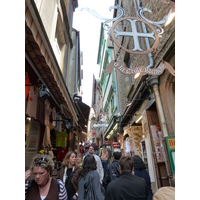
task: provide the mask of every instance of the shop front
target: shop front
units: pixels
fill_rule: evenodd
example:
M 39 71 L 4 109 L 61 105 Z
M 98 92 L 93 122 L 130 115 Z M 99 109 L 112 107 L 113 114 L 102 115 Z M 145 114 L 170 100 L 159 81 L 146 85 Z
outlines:
M 79 114 L 72 98 L 67 88 L 59 66 L 40 17 L 36 8 L 33 4 L 26 2 L 25 11 L 25 30 L 26 34 L 25 43 L 25 169 L 29 168 L 32 157 L 37 153 L 43 153 L 50 154 L 57 162 L 62 161 L 65 155 L 68 150 L 74 150 L 75 146 L 75 135 L 78 135 L 80 130 L 79 128 L 78 118 Z
M 109 124 L 105 131 L 104 135 L 105 141 L 105 143 L 110 150 L 111 150 L 111 154 L 113 155 L 113 152 L 117 151 L 121 152 L 120 139 L 120 135 L 122 131 L 122 129 L 119 125 L 119 119 L 120 121 L 119 117 L 115 116 L 114 115 L 111 119 Z
M 171 174 L 173 175 L 172 171 L 175 170 L 175 139 L 170 136 L 164 140 L 163 134 L 162 134 L 155 103 L 154 103 L 147 108 L 149 109 L 140 110 L 140 115 L 139 120 L 134 120 L 134 114 L 129 122 L 128 120 L 125 127 L 124 125 L 123 129 L 123 133 L 120 137 L 120 142 L 121 150 L 123 155 L 127 155 L 132 157 L 135 155 L 139 155 L 142 159 L 146 167 L 151 179 L 151 183 L 153 192 L 154 193 L 161 187 L 165 186 L 174 185 L 170 181 Z M 165 140 L 169 141 L 168 142 L 168 147 L 166 152 L 166 144 Z M 170 158 L 170 169 L 168 166 L 168 158 Z
M 45 84 L 41 82 L 37 82 L 40 77 L 41 80 L 42 76 L 38 77 L 34 70 L 31 66 L 26 58 L 26 64 L 25 69 L 30 83 L 27 84 L 29 88 L 25 101 L 25 169 L 28 169 L 32 158 L 36 153 L 49 154 L 53 157 L 55 162 L 61 162 L 69 149 L 73 150 L 75 146 L 74 144 L 75 140 L 74 135 L 76 135 L 78 130 L 74 129 L 74 125 L 75 123 L 69 112 L 67 112 L 65 108 L 62 107 L 63 104 L 60 105 L 60 102 L 54 99 L 53 95 L 48 89 L 44 90 L 44 86 Z

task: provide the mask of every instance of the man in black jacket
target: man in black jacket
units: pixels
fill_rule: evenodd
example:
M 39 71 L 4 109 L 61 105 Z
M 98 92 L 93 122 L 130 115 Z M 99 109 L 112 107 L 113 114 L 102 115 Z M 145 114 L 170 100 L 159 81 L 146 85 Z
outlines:
M 119 169 L 119 160 L 121 156 L 121 153 L 119 152 L 114 152 L 113 155 L 113 162 L 107 166 L 106 172 L 104 176 L 103 183 L 103 185 L 106 191 L 106 189 L 108 184 L 112 181 L 118 178 L 119 178 L 120 174 Z
M 129 156 L 122 156 L 119 161 L 119 165 L 120 177 L 117 179 L 109 183 L 107 187 L 106 193 L 105 200 L 139 200 L 137 199 L 143 200 L 147 200 L 147 186 L 145 180 L 137 176 L 134 176 L 132 172 L 133 172 L 133 165 L 134 167 L 133 159 Z

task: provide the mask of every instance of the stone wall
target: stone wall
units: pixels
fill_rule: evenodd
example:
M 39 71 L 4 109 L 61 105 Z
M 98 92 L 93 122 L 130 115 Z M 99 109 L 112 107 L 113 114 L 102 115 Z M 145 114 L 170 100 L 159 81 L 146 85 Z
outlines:
M 119 99 L 119 103 L 120 113 L 124 113 L 126 106 L 128 102 L 132 97 L 135 92 L 138 85 L 140 81 L 141 77 L 135 79 L 133 85 L 130 84 L 128 75 L 125 75 L 116 70 L 117 72 L 118 89 Z M 158 55 L 152 52 L 154 62 L 152 67 L 157 67 L 161 61 L 161 59 L 166 53 L 166 52 L 175 40 L 175 19 L 169 25 L 165 27 L 162 25 L 164 32 L 159 39 L 159 44 L 157 48 Z M 143 0 L 142 3 L 143 7 L 151 10 L 152 14 L 145 11 L 144 16 L 148 19 L 155 22 L 161 21 L 168 13 L 173 4 L 170 0 L 170 3 L 166 5 L 159 0 Z M 137 0 L 125 0 L 123 1 L 119 1 L 119 5 L 123 7 L 125 11 L 125 17 L 131 16 L 132 17 L 137 17 L 136 8 L 133 6 L 137 5 Z M 131 67 L 133 68 L 137 66 L 148 66 L 149 62 L 148 55 L 142 55 L 130 54 L 130 59 Z M 120 37 L 121 45 L 126 48 L 130 48 L 133 44 L 132 37 Z M 121 24 L 117 25 L 117 29 L 124 31 L 131 31 L 130 23 Z M 126 55 L 125 51 L 121 50 L 118 60 L 124 64 L 125 55 Z M 140 41 L 141 48 L 145 49 L 145 40 Z M 114 48 L 116 53 L 120 49 L 115 44 Z M 153 41 L 150 39 L 150 48 L 153 44 Z M 141 30 L 141 26 L 138 26 L 138 31 Z M 173 95 L 173 87 L 171 87 L 172 93 Z M 153 31 L 147 28 L 147 31 Z M 154 28 L 157 29 L 156 25 Z M 170 120 L 174 118 L 172 117 Z M 167 88 L 170 89 L 170 87 Z

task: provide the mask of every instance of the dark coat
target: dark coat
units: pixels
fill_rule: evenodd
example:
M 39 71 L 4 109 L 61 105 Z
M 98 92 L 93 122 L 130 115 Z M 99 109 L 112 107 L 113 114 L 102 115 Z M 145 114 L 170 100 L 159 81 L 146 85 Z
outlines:
M 147 200 L 147 188 L 145 180 L 137 176 L 132 175 L 132 173 L 130 172 L 122 172 L 119 178 L 109 183 L 107 187 L 105 199 L 106 200 Z
M 140 157 L 136 156 L 133 157 L 134 163 L 134 175 L 135 175 L 144 179 L 146 182 L 148 190 L 148 200 L 152 200 L 153 199 L 153 195 L 151 187 L 151 184 L 150 177 L 146 169 L 146 167 L 144 163 Z
M 113 178 L 111 177 L 116 177 L 117 179 L 120 175 L 119 168 L 119 160 L 114 160 L 112 163 L 107 166 L 106 172 L 104 176 L 103 183 L 104 188 L 106 189 L 108 184 L 112 181 Z
M 79 178 L 78 185 L 78 199 L 83 200 L 84 198 L 84 184 L 88 182 L 89 177 L 91 174 L 93 178 L 92 179 L 92 183 L 95 195 L 97 200 L 104 200 L 104 196 L 101 190 L 101 187 L 99 175 L 97 171 L 95 170 L 91 170 L 93 171 L 88 172 L 85 178 L 85 179 L 82 177 Z
M 79 175 L 82 170 L 82 165 L 80 166 L 75 168 L 74 173 L 74 174 L 71 181 L 75 190 L 76 190 L 77 193 L 78 191 L 78 183 Z
M 76 192 L 76 191 L 71 181 L 75 171 L 75 167 L 73 167 L 72 173 L 70 177 L 68 177 L 68 181 L 66 182 L 65 183 L 65 187 L 68 195 L 68 199 L 72 198 Z M 57 178 L 62 180 L 63 182 L 63 178 L 65 167 L 66 166 L 62 165 L 60 170 L 57 176 Z

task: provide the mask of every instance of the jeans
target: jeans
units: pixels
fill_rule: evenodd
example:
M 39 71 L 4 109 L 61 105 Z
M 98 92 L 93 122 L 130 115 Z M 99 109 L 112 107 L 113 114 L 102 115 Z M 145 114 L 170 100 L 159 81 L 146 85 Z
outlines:
M 107 160 L 101 160 L 102 162 L 102 166 L 104 170 L 104 176 L 105 176 L 107 164 Z

